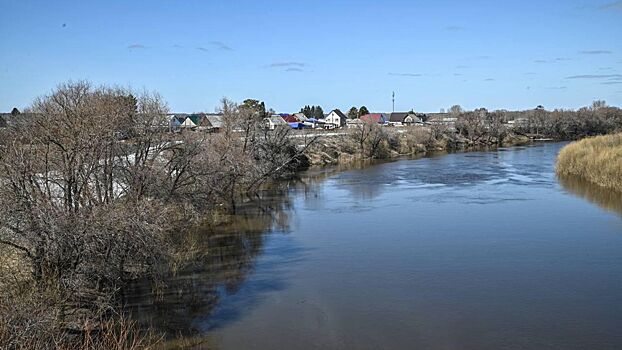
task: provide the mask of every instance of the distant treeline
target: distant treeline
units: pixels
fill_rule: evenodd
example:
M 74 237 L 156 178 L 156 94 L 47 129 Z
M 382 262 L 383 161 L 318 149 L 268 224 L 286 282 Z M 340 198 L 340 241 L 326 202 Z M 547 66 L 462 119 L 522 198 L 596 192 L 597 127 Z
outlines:
M 622 109 L 608 106 L 602 101 L 595 101 L 592 106 L 581 108 L 577 110 L 567 110 L 559 109 L 548 111 L 541 107 L 531 110 L 518 112 L 498 111 L 491 112 L 483 108 L 468 112 L 448 113 L 456 118 L 455 127 L 460 134 L 472 140 L 484 138 L 502 138 L 511 133 L 521 135 L 526 135 L 564 140 L 572 140 L 590 136 L 611 133 L 622 129 Z

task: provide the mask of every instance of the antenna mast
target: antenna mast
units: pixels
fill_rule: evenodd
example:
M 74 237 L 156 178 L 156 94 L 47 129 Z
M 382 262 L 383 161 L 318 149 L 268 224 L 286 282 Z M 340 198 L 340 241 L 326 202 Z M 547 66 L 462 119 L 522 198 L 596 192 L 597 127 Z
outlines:
M 393 90 L 392 97 L 392 112 L 395 112 L 395 93 Z

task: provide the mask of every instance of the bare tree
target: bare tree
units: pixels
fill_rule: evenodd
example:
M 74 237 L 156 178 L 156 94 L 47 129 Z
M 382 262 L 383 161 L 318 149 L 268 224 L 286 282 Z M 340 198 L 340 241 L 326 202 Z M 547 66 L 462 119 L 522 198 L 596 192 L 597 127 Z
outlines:
M 388 137 L 381 125 L 380 125 L 372 120 L 356 124 L 351 134 L 351 136 L 358 145 L 360 152 L 364 157 L 373 158 L 379 156 L 378 152 L 380 151 L 382 143 L 387 141 Z

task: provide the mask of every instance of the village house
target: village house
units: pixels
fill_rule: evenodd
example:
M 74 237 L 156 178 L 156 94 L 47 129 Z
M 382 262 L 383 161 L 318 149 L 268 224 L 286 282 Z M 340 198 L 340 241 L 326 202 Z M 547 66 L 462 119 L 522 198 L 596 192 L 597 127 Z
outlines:
M 457 117 L 455 117 L 448 113 L 428 113 L 428 118 L 426 122 L 427 124 L 436 125 L 442 125 L 453 126 L 457 120 Z
M 308 119 L 306 115 L 304 113 L 300 112 L 292 115 L 297 121 L 303 123 L 307 121 Z
M 282 115 L 283 120 L 290 125 L 291 129 L 295 129 L 312 128 L 315 124 L 308 122 L 309 119 L 301 113 L 296 113 L 298 114 L 288 115 Z
M 183 123 L 186 117 L 187 116 L 176 114 L 169 114 L 171 115 L 167 115 L 168 119 L 169 131 L 176 131 L 180 130 Z
M 223 121 L 223 115 L 221 114 L 206 114 L 204 117 L 204 124 L 208 131 L 213 132 L 219 132 L 223 127 L 224 122 Z
M 357 118 L 358 119 L 348 119 L 346 122 L 346 126 L 349 128 L 357 127 L 358 126 L 365 123 L 363 121 Z
M 281 116 L 285 122 L 290 123 L 299 123 L 300 121 L 295 115 L 291 115 L 287 114 L 288 115 L 283 115 Z
M 288 126 L 290 125 L 279 115 L 273 115 L 271 116 L 263 119 L 263 125 L 266 129 L 271 130 L 273 130 L 279 127 Z
M 328 114 L 325 119 L 324 118 L 326 124 L 330 124 L 335 126 L 336 127 L 343 127 L 346 125 L 347 119 L 346 115 L 341 111 L 339 109 L 335 109 Z
M 364 122 L 371 123 L 386 124 L 389 120 L 389 118 L 383 113 L 370 113 L 372 114 L 367 114 L 360 117 L 359 119 Z
M 419 125 L 423 124 L 422 118 L 418 116 L 413 112 L 394 112 L 390 114 L 389 123 L 395 125 L 408 125 L 419 124 Z

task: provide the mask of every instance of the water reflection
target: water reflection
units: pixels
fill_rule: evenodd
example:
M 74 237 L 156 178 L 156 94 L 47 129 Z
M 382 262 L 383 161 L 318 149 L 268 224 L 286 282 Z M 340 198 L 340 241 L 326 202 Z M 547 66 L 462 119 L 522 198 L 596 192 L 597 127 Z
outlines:
M 236 214 L 219 218 L 219 225 L 212 225 L 208 222 L 202 226 L 181 235 L 179 258 L 181 266 L 176 273 L 171 273 L 165 280 L 155 284 L 148 281 L 138 281 L 129 288 L 124 298 L 127 309 L 141 325 L 153 327 L 159 333 L 165 334 L 167 338 L 183 336 L 191 336 L 226 323 L 236 318 L 238 311 L 229 310 L 207 324 L 203 320 L 213 313 L 222 300 L 236 294 L 253 268 L 257 257 L 263 250 L 267 232 L 287 232 L 289 227 L 290 197 L 283 193 L 288 184 L 284 184 L 279 188 L 267 190 L 259 196 L 240 205 Z M 253 292 L 255 296 L 266 290 L 277 290 L 283 287 L 280 281 L 273 279 L 267 281 L 256 281 Z M 252 295 L 246 295 L 246 303 L 252 303 Z
M 622 193 L 596 185 L 579 177 L 573 176 L 558 176 L 558 180 L 559 182 L 565 190 L 579 197 L 582 197 L 606 210 L 616 213 L 622 217 Z

